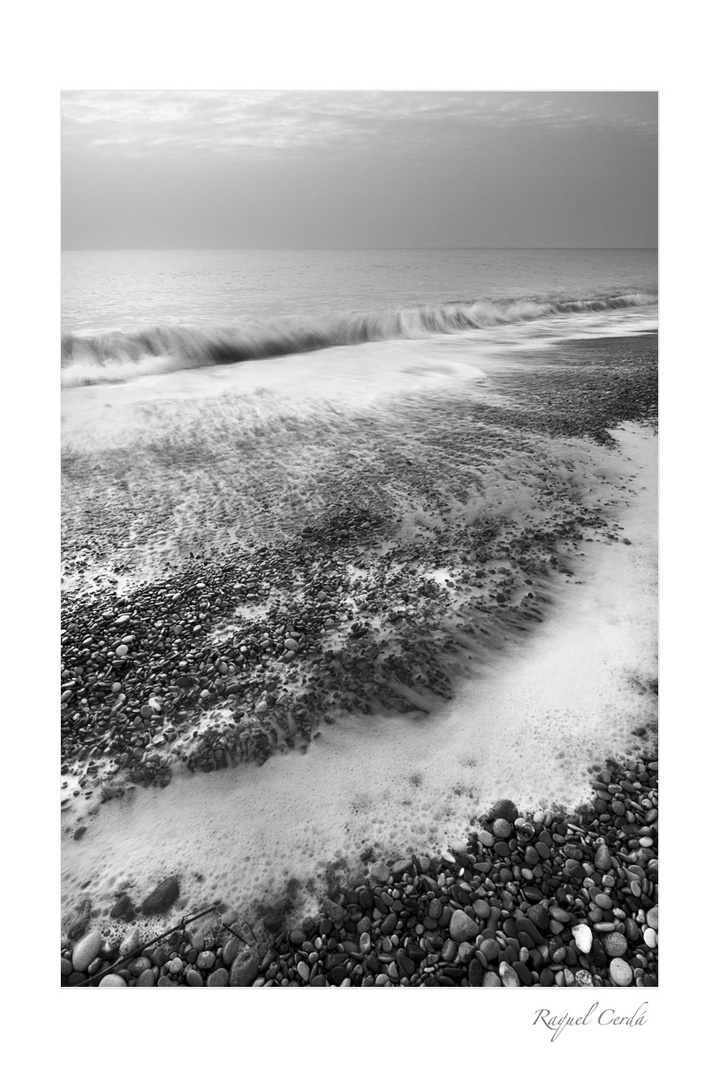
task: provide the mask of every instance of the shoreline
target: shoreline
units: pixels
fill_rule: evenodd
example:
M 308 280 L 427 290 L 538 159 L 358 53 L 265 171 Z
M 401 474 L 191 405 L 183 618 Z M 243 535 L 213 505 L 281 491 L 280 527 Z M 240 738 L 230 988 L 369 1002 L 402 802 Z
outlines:
M 604 459 L 600 451 L 589 453 L 581 438 L 588 426 L 588 419 L 582 420 L 578 428 L 577 417 L 582 415 L 582 409 L 578 414 L 578 398 L 574 401 L 570 400 L 567 412 L 568 420 L 563 420 L 562 410 L 555 409 L 546 419 L 537 410 L 538 391 L 532 388 L 534 371 L 528 379 L 528 372 L 514 386 L 512 379 L 505 375 L 506 401 L 508 389 L 515 400 L 521 411 L 503 410 L 503 422 L 511 425 L 506 431 L 512 432 L 514 424 L 518 431 L 516 435 L 511 435 L 509 444 L 507 435 L 503 435 L 499 445 L 501 455 L 507 456 L 507 445 L 515 447 L 516 463 L 514 467 L 517 475 L 521 477 L 521 483 L 526 485 L 530 497 L 534 502 L 536 517 L 542 528 L 533 535 L 533 592 L 530 596 L 530 602 L 515 590 L 522 583 L 519 579 L 514 586 L 512 575 L 508 578 L 509 589 L 497 589 L 497 585 L 487 573 L 488 565 L 492 575 L 493 557 L 499 568 L 503 570 L 503 576 L 512 569 L 514 561 L 521 571 L 528 566 L 526 556 L 522 556 L 523 533 L 514 523 L 514 516 L 517 512 L 514 507 L 510 507 L 509 517 L 507 504 L 503 503 L 499 510 L 500 531 L 486 537 L 483 542 L 485 544 L 482 562 L 474 564 L 484 567 L 483 573 L 488 584 L 478 590 L 476 582 L 478 576 L 471 574 L 471 580 L 459 577 L 456 569 L 451 584 L 465 583 L 462 589 L 454 594 L 455 598 L 465 598 L 459 607 L 450 608 L 455 611 L 454 621 L 449 628 L 451 633 L 442 648 L 450 647 L 450 651 L 455 654 L 455 662 L 447 670 L 455 672 L 451 677 L 454 684 L 461 678 L 460 686 L 468 687 L 467 676 L 477 677 L 480 673 L 485 672 L 484 678 L 495 669 L 497 662 L 502 667 L 504 656 L 506 665 L 511 664 L 513 657 L 522 656 L 528 640 L 538 641 L 537 635 L 545 633 L 542 628 L 546 623 L 549 629 L 555 624 L 553 618 L 548 621 L 548 615 L 557 615 L 558 605 L 563 606 L 562 594 L 568 592 L 567 586 L 575 585 L 578 567 L 588 561 L 584 556 L 584 545 L 591 540 L 595 541 L 593 548 L 599 552 L 601 557 L 609 558 L 612 551 L 619 551 L 620 531 L 623 527 L 616 524 L 622 516 L 622 506 L 626 504 L 638 506 L 637 492 L 634 498 L 628 491 L 627 479 L 619 466 L 608 473 L 607 462 L 613 454 L 617 457 L 623 453 L 622 441 L 611 451 L 604 452 Z M 384 679 L 385 685 L 391 688 L 391 697 L 379 708 L 376 701 L 371 712 L 377 717 L 375 722 L 389 727 L 389 713 L 382 711 L 389 707 L 392 712 L 401 716 L 405 712 L 409 719 L 418 715 L 417 710 L 419 708 L 440 716 L 447 707 L 441 705 L 438 714 L 438 706 L 442 699 L 449 696 L 450 687 L 443 683 L 443 676 L 442 664 L 438 666 L 437 660 L 425 648 L 422 663 L 429 664 L 433 682 L 430 693 L 427 685 L 408 677 L 405 667 L 391 667 L 386 670 Z M 447 572 L 443 571 L 437 580 L 431 566 L 438 566 L 438 551 L 443 550 L 443 557 L 447 560 L 449 534 L 440 548 L 430 534 L 432 529 L 423 534 L 421 525 L 419 532 L 416 524 L 412 554 L 414 559 L 425 550 L 432 554 L 428 564 L 430 571 L 420 583 L 420 590 L 415 587 L 409 607 L 416 620 L 418 611 L 426 611 L 435 620 L 443 610 L 447 611 L 446 597 L 442 590 L 446 583 L 444 576 Z M 283 673 L 283 678 L 296 669 L 297 664 L 301 671 L 303 664 L 311 663 L 310 670 L 317 670 L 318 661 L 322 662 L 320 657 L 313 657 L 311 648 L 305 649 L 308 642 L 312 643 L 312 637 L 298 630 L 307 631 L 307 617 L 304 624 L 298 624 L 297 619 L 288 626 L 286 618 L 280 629 L 280 652 L 276 654 L 273 660 L 273 670 L 278 670 L 278 663 Z M 526 464 L 529 460 L 523 446 L 526 436 L 522 433 L 530 416 L 533 432 L 543 431 L 550 422 L 550 427 L 546 434 L 540 436 L 540 440 L 534 435 L 534 446 L 543 448 L 542 453 L 547 455 L 551 448 L 562 446 L 560 460 L 546 456 L 546 463 L 556 460 L 560 470 L 565 479 L 559 483 L 557 468 L 546 465 L 545 469 L 538 470 L 536 478 Z M 590 427 L 593 437 L 601 444 L 604 440 L 601 433 L 606 430 L 607 417 L 614 414 L 617 420 L 618 401 L 624 400 L 623 395 L 627 391 L 628 379 L 619 374 L 616 378 L 622 378 L 622 385 L 611 388 L 616 391 L 615 400 L 601 402 L 602 409 L 598 407 L 598 402 L 592 402 L 589 407 L 585 401 L 585 411 L 587 418 L 592 413 L 594 417 Z M 363 521 L 347 519 L 333 526 L 333 530 L 344 527 L 351 536 L 358 528 L 363 528 L 362 545 L 382 543 L 381 538 L 386 526 L 381 515 L 374 519 L 367 508 L 362 508 Z M 98 817 L 86 816 L 79 829 L 89 829 L 93 831 L 98 823 L 108 820 L 108 815 L 117 814 L 114 793 L 108 794 L 108 787 L 112 793 L 113 780 L 96 776 L 95 792 L 100 794 L 101 802 L 97 804 Z M 142 733 L 143 729 L 149 729 L 150 738 L 144 740 L 145 747 L 157 736 L 153 735 L 153 729 L 160 718 L 166 725 L 168 717 L 162 714 L 167 708 L 167 693 L 161 695 L 158 690 L 157 697 L 165 699 L 160 701 L 162 708 L 156 712 L 151 696 L 140 711 L 139 725 L 131 720 L 130 729 Z M 190 707 L 189 718 L 195 717 L 193 725 L 197 734 L 197 709 L 188 698 L 188 690 L 191 697 L 200 693 L 200 687 L 204 685 L 206 689 L 210 688 L 210 697 L 217 689 L 218 682 L 223 683 L 223 673 L 221 668 L 215 668 L 215 683 L 198 683 L 196 679 L 192 680 L 192 685 L 186 688 L 178 687 L 181 692 L 176 705 L 181 709 L 186 706 Z M 353 604 L 358 603 L 358 612 L 366 610 L 366 587 L 360 559 L 352 555 L 351 560 L 355 577 L 350 582 L 351 590 L 347 595 L 354 598 Z M 250 619 L 250 626 L 257 625 L 252 623 L 252 618 L 266 619 L 273 609 L 268 609 L 261 592 L 253 596 L 250 588 L 250 595 L 244 598 L 244 619 Z M 472 423 L 477 425 L 478 419 L 485 425 L 492 419 L 496 424 L 499 414 L 498 401 L 486 405 L 474 403 L 472 411 Z M 367 648 L 368 642 L 372 643 L 372 629 L 368 628 L 355 642 L 355 657 L 351 664 L 360 663 L 359 670 L 367 669 L 367 653 L 362 650 Z M 130 608 L 121 606 L 128 614 L 131 620 L 137 617 L 139 597 L 146 597 L 142 603 L 147 604 L 152 595 L 152 586 L 133 590 L 129 595 L 134 600 Z M 363 679 L 356 689 L 335 681 L 335 694 L 346 692 L 350 695 L 348 702 L 352 711 L 353 703 L 363 699 Z M 645 701 L 650 703 L 643 714 L 652 714 L 651 702 L 652 694 L 652 673 L 644 675 L 633 694 L 650 695 Z M 218 741 L 218 726 L 216 722 L 220 714 L 216 711 L 209 713 L 204 709 L 210 720 L 205 725 L 205 732 L 212 735 L 212 740 L 209 744 L 205 735 L 205 745 L 217 747 Z M 587 398 L 588 392 L 592 393 L 593 387 L 592 373 L 585 370 L 581 379 L 574 380 L 582 397 Z M 161 767 L 167 770 L 167 765 L 162 765 L 163 756 L 168 749 L 164 744 L 160 752 L 151 747 L 136 758 L 141 761 L 141 768 L 145 768 L 144 761 L 152 765 L 152 754 L 161 759 Z M 478 645 L 483 639 L 473 638 L 472 623 L 476 624 L 479 612 L 486 633 L 490 627 L 490 639 Z M 209 577 L 207 570 L 213 565 L 212 560 L 203 559 L 189 580 Z M 123 707 L 125 702 L 120 701 L 120 709 L 116 709 L 117 699 L 103 708 L 108 708 L 108 717 L 115 716 L 121 721 L 126 711 Z M 551 476 L 553 478 L 550 493 L 550 499 L 545 510 L 542 502 L 538 501 L 544 485 Z M 343 621 L 341 620 L 331 627 L 325 626 L 323 631 L 325 635 L 347 634 L 347 628 L 343 629 Z M 330 608 L 337 609 L 337 585 L 331 604 L 327 602 L 329 597 L 320 600 L 320 613 L 328 613 Z M 207 778 L 197 778 L 206 783 L 217 781 L 216 785 L 232 772 L 237 770 L 229 770 L 225 773 L 210 772 Z M 548 376 L 547 363 L 541 361 L 543 392 L 547 392 L 549 376 L 551 384 L 553 375 L 552 366 Z M 597 745 L 597 750 L 593 750 L 595 762 L 586 760 L 583 764 L 583 768 L 594 764 L 596 769 L 601 760 L 602 750 L 602 739 Z M 304 745 L 310 747 L 313 724 L 305 732 L 301 724 L 298 732 Z M 315 542 L 312 531 L 308 534 L 306 526 L 302 531 L 303 548 L 307 550 Z M 130 621 L 114 607 L 106 609 L 112 617 L 112 623 L 121 620 L 125 622 Z M 134 653 L 137 639 L 133 634 L 122 635 L 128 639 L 125 653 Z M 151 783 L 155 782 L 162 786 L 166 774 L 151 768 Z M 486 492 L 492 490 L 492 486 L 487 486 L 487 477 L 492 475 L 492 469 L 498 468 L 491 457 L 485 471 Z M 603 498 L 593 511 L 592 498 L 602 494 L 604 487 L 614 493 L 609 502 L 606 496 L 610 493 L 606 489 Z M 169 808 L 168 796 L 172 798 L 175 781 L 167 794 L 157 792 L 156 800 L 163 800 Z M 413 637 L 401 637 L 397 639 L 405 653 L 411 645 Z M 100 684 L 99 690 L 104 694 L 112 693 L 112 688 L 103 689 L 102 678 L 90 683 L 91 688 Z M 74 636 L 86 635 L 86 646 L 92 642 L 92 636 L 88 636 L 87 624 L 83 630 L 74 632 Z M 216 607 L 218 594 L 211 579 L 209 583 L 210 590 L 214 590 L 214 595 L 210 597 L 211 605 Z M 594 467 L 600 469 L 600 474 L 593 480 L 594 490 L 587 483 Z M 526 500 L 517 504 L 522 508 L 520 513 L 521 519 L 531 503 L 527 502 L 528 496 L 522 496 Z M 475 794 L 475 805 L 485 805 L 484 800 L 489 793 Z M 494 793 L 498 795 L 513 791 L 512 784 L 506 784 Z M 451 535 L 455 551 L 463 549 L 458 543 L 460 533 L 456 533 Z M 77 613 L 83 609 L 71 597 L 70 604 L 77 620 Z M 586 345 L 586 350 L 592 355 L 598 348 L 597 340 Z M 269 713 L 283 712 L 283 708 L 278 708 L 276 703 L 269 701 Z M 581 738 L 574 752 L 575 760 L 579 761 L 578 754 L 582 752 L 584 745 Z M 200 619 L 195 628 L 195 632 L 205 633 L 203 618 L 200 614 Z M 630 548 L 624 553 L 626 566 L 630 555 L 639 557 L 639 553 Z M 219 738 L 227 738 L 228 726 L 220 724 Z M 467 435 L 461 436 L 469 439 L 468 447 L 473 445 L 472 427 L 467 427 Z M 497 491 L 503 490 L 502 484 L 507 485 L 507 472 L 498 474 L 502 482 Z M 532 636 L 528 638 L 527 627 L 536 622 L 540 630 L 533 630 Z M 641 401 L 632 408 L 636 411 L 646 412 L 646 405 Z M 288 648 L 286 638 L 293 633 L 293 641 L 298 648 Z M 527 393 L 529 388 L 530 395 L 534 397 L 534 410 L 528 407 Z M 76 840 L 70 841 L 72 845 L 83 845 L 84 831 Z M 117 731 L 117 724 L 110 723 L 106 728 L 112 738 L 113 730 Z M 255 728 L 257 732 L 257 719 L 262 720 L 262 715 L 255 707 Z M 344 731 L 338 731 L 338 738 L 348 734 L 347 720 L 346 718 Z M 568 380 L 561 370 L 559 378 L 564 379 L 563 386 L 568 390 Z M 324 534 L 320 531 L 316 538 L 325 546 Z M 136 884 L 133 899 L 136 904 L 140 899 Z M 340 550 L 339 557 L 347 561 L 348 556 L 346 551 Z M 115 670 L 121 673 L 126 665 L 122 663 L 116 665 Z M 453 436 L 453 447 L 458 446 L 458 431 Z M 162 965 L 158 965 L 158 971 L 155 976 L 158 980 L 165 977 L 159 970 Z M 347 617 L 349 626 L 353 618 L 351 605 Z M 123 661 L 125 657 L 118 654 L 112 662 L 114 666 L 118 660 Z M 398 550 L 402 555 L 402 549 L 395 549 L 391 554 L 395 560 L 398 556 Z M 142 676 L 139 684 L 145 686 L 147 694 L 148 683 Z M 559 445 L 558 436 L 563 430 L 567 432 Z M 220 652 L 219 659 L 220 666 L 227 663 Z M 616 743 L 622 729 L 623 720 L 615 736 Z M 521 804 L 521 792 L 515 791 L 514 795 Z M 578 533 L 577 527 L 578 516 L 583 523 Z M 498 783 L 502 784 L 502 769 L 498 773 Z M 135 799 L 147 799 L 139 791 Z M 343 647 L 347 650 L 347 644 L 353 637 L 352 632 Z M 341 665 L 346 669 L 347 651 Z M 428 633 L 425 641 L 432 641 L 433 634 Z M 131 625 L 125 629 L 137 631 L 137 626 Z M 645 448 L 652 458 L 652 452 L 648 443 Z M 596 464 L 601 458 L 607 463 L 602 466 Z M 407 588 L 408 577 L 403 577 L 403 585 Z M 465 660 L 460 654 L 470 649 Z M 457 830 L 457 818 L 458 810 L 456 806 L 454 811 Z M 544 552 L 539 564 L 537 560 L 539 552 Z M 260 699 L 256 690 L 254 696 L 256 704 Z M 447 630 L 447 614 L 442 617 Z M 595 556 L 589 563 L 597 564 L 598 560 Z M 152 613 L 154 601 L 152 602 L 147 614 Z M 488 549 L 488 545 L 495 545 L 494 552 Z M 219 975 L 217 985 L 221 984 L 223 976 Z M 568 528 L 568 521 L 574 521 L 573 527 Z M 136 735 L 133 745 L 140 746 L 142 742 L 138 744 Z M 332 728 L 328 735 L 334 737 L 335 732 Z M 558 503 L 558 498 L 566 500 L 564 507 L 562 502 Z M 543 540 L 543 528 L 547 535 L 547 540 Z M 182 747 L 182 730 L 178 744 Z M 616 569 L 619 564 L 615 558 L 613 565 Z M 379 565 L 377 561 L 370 563 L 371 567 Z M 122 650 L 122 639 L 116 648 Z M 604 732 L 605 741 L 608 742 L 608 733 Z M 527 805 L 527 793 L 522 804 Z M 101 809 L 103 802 L 111 804 Z M 228 671 L 227 676 L 232 677 L 234 672 Z M 73 692 L 67 700 L 73 698 L 75 691 L 73 687 Z M 559 367 L 556 356 L 555 371 Z M 522 740 L 523 734 L 519 729 L 518 734 Z M 461 467 L 467 471 L 467 466 L 462 463 Z M 357 652 L 357 645 L 361 645 L 361 651 Z M 553 448 L 552 453 L 557 454 L 558 450 Z M 125 677 L 119 673 L 118 677 L 122 677 L 125 683 Z M 468 607 L 467 603 L 468 598 L 472 601 Z M 567 516 L 563 522 L 563 511 Z M 136 709 L 141 708 L 138 700 Z M 598 539 L 603 546 L 597 546 Z M 289 764 L 290 759 L 285 758 L 285 762 Z M 318 753 L 313 747 L 312 754 Z M 579 471 L 580 476 L 572 476 Z M 377 539 L 373 535 L 377 529 Z M 216 705 L 211 700 L 208 705 Z M 161 690 L 166 691 L 167 687 L 163 686 Z M 223 685 L 228 686 L 226 678 Z M 289 735 L 291 741 L 296 737 Z M 641 526 L 639 535 L 643 535 Z M 653 538 L 649 538 L 651 547 Z M 559 514 L 558 507 L 563 507 Z M 548 517 L 546 522 L 542 515 Z M 66 686 L 64 692 L 71 688 Z M 263 751 L 260 755 L 266 758 Z M 192 653 L 188 656 L 192 661 Z M 146 782 L 143 774 L 142 782 Z M 637 541 L 633 538 L 632 545 Z M 287 656 L 288 652 L 295 655 Z M 103 701 L 102 696 L 97 702 Z M 641 977 L 634 974 L 633 978 Z M 625 490 L 625 495 L 619 494 Z M 92 765 L 92 750 L 90 757 Z M 468 791 L 468 797 L 473 794 Z M 442 416 L 441 410 L 437 415 Z M 625 483 L 621 482 L 625 476 Z M 197 617 L 193 611 L 193 618 Z M 436 692 L 441 691 L 438 697 Z M 89 775 L 86 770 L 85 777 Z M 81 846 L 75 850 L 80 851 Z M 507 498 L 505 493 L 502 498 Z M 431 720 L 426 723 L 435 722 Z
M 410 855 L 389 864 L 380 860 L 340 882 L 327 873 L 327 893 L 316 915 L 292 924 L 278 907 L 266 915 L 258 934 L 237 913 L 220 907 L 199 921 L 193 914 L 143 948 L 136 929 L 113 947 L 96 931 L 83 935 L 61 952 L 62 986 L 143 987 L 156 986 L 313 986 L 652 987 L 658 985 L 657 760 L 648 757 L 621 763 L 610 761 L 593 781 L 595 800 L 573 814 L 539 810 L 527 821 L 509 799 L 501 800 L 473 824 L 477 827 L 442 856 Z M 172 879 L 160 887 L 170 896 Z

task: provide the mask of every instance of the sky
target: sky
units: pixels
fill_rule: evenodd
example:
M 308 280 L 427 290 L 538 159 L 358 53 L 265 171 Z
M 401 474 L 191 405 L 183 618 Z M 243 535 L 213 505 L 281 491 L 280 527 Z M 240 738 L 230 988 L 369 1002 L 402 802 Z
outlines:
M 62 236 L 64 249 L 198 248 L 491 247 L 655 247 L 657 243 L 657 95 L 651 92 L 213 91 L 74 90 L 62 92 Z

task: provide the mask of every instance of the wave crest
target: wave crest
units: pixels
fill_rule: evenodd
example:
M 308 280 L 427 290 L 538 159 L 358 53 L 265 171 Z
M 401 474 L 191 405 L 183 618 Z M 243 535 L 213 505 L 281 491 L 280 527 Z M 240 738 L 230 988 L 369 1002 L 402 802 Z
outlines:
M 67 386 L 126 381 L 131 378 L 186 368 L 215 365 L 306 352 L 324 348 L 393 339 L 416 339 L 438 334 L 456 334 L 501 325 L 525 322 L 557 315 L 608 311 L 657 303 L 657 295 L 642 292 L 566 300 L 538 300 L 534 299 L 461 301 L 375 312 L 359 312 L 310 321 L 282 318 L 272 322 L 246 321 L 236 327 L 204 329 L 185 327 L 159 326 L 136 332 L 111 331 L 90 336 L 64 334 L 61 344 L 62 383 Z

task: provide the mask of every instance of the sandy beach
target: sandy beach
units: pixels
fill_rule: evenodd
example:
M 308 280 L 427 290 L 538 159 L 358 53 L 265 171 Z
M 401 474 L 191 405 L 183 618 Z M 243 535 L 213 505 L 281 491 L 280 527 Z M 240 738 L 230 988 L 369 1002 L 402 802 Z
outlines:
M 177 954 L 124 976 L 122 985 L 226 985 L 238 956 L 225 940 L 241 923 L 265 957 L 274 940 L 313 920 L 331 891 L 347 887 L 374 866 L 393 867 L 406 892 L 424 874 L 444 874 L 441 859 L 469 857 L 468 834 L 499 800 L 513 800 L 516 816 L 496 839 L 512 843 L 509 867 L 545 817 L 593 805 L 593 784 L 608 762 L 641 762 L 645 786 L 654 775 L 657 730 L 655 336 L 648 332 L 517 345 L 473 335 L 417 342 L 380 342 L 312 354 L 147 376 L 121 385 L 74 387 L 63 391 L 63 776 L 62 779 L 64 981 L 99 983 L 122 943 L 137 930 L 136 948 L 178 920 L 218 904 L 208 968 Z M 398 969 L 393 941 L 392 957 L 351 976 L 348 985 L 381 985 L 439 978 L 437 963 Z M 321 959 L 245 982 L 290 985 L 327 977 Z M 636 811 L 627 834 L 609 812 L 616 843 L 657 856 L 654 817 L 639 842 Z M 613 916 L 606 936 L 655 905 L 649 876 L 642 906 Z M 469 952 L 439 962 L 452 970 L 449 984 L 469 984 Z M 79 939 L 103 943 L 84 969 L 71 961 Z M 578 886 L 612 893 L 591 858 Z M 168 908 L 144 902 L 161 882 L 175 882 Z M 610 956 L 594 957 L 590 978 L 606 980 Z M 564 944 L 527 973 L 536 983 Z M 654 949 L 640 936 L 645 967 L 656 965 Z M 486 898 L 474 893 L 479 933 Z

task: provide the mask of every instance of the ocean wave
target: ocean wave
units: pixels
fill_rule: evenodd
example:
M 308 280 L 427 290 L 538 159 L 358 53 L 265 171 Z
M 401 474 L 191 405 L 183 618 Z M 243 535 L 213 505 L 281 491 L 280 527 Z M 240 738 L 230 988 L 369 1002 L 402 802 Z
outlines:
M 187 368 L 217 365 L 307 352 L 325 348 L 396 339 L 417 339 L 439 334 L 456 334 L 496 326 L 521 323 L 556 316 L 618 310 L 657 303 L 657 296 L 646 291 L 571 299 L 553 300 L 530 299 L 461 301 L 372 312 L 357 312 L 311 320 L 283 318 L 265 322 L 247 320 L 235 327 L 202 328 L 158 326 L 135 332 L 110 331 L 93 335 L 65 334 L 61 346 L 62 384 L 68 386 L 127 381 L 132 378 Z

